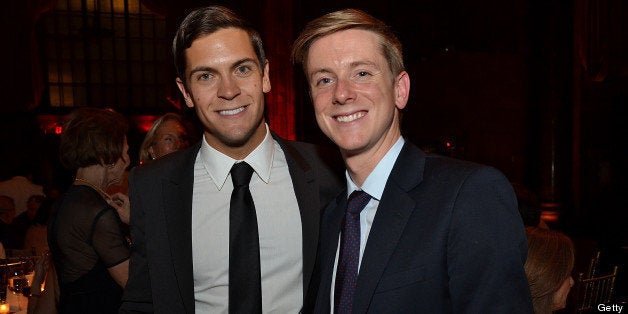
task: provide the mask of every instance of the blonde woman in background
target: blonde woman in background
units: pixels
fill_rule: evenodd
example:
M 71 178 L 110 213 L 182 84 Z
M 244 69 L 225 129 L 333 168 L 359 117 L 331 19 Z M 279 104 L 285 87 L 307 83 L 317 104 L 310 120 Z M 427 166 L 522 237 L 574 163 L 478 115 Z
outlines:
M 178 150 L 188 147 L 190 142 L 189 133 L 186 123 L 182 116 L 176 113 L 166 113 L 154 121 L 151 127 L 147 133 L 140 147 L 139 156 L 139 161 L 140 165 Z M 129 170 L 124 172 L 124 177 L 120 184 L 112 185 L 106 189 L 109 194 L 114 194 L 118 192 L 128 195 L 128 178 Z
M 528 253 L 525 265 L 525 270 L 533 300 L 534 314 L 548 314 L 565 308 L 568 294 L 571 288 L 575 284 L 571 275 L 574 265 L 574 247 L 571 239 L 562 233 L 554 230 L 536 227 L 526 227 L 526 233 L 528 240 Z
M 141 165 L 151 160 L 153 160 L 178 150 L 189 146 L 188 138 L 189 134 L 183 119 L 179 114 L 173 113 L 166 113 L 155 121 L 147 133 L 141 146 L 139 155 Z

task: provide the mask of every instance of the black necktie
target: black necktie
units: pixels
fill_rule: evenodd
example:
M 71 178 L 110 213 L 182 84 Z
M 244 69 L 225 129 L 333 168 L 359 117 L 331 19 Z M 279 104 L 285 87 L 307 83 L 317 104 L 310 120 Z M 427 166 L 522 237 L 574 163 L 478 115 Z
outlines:
M 340 250 L 335 282 L 334 295 L 334 313 L 351 313 L 358 272 L 360 245 L 360 213 L 371 199 L 370 195 L 362 191 L 355 190 L 349 197 L 344 222 L 342 227 L 341 242 Z
M 261 281 L 260 268 L 259 239 L 255 207 L 249 188 L 249 184 L 253 171 L 250 165 L 244 162 L 239 162 L 232 167 L 231 172 L 234 188 L 231 198 L 230 209 L 230 225 L 229 236 L 230 240 L 229 253 L 229 313 L 262 313 Z

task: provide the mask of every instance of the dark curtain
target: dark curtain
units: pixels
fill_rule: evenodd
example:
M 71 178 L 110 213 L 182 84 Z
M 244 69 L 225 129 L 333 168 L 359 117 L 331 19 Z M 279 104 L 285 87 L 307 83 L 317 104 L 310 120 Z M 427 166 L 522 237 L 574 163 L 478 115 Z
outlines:
M 35 36 L 35 25 L 39 17 L 54 6 L 57 0 L 29 0 L 25 1 L 7 1 L 0 12 L 0 35 L 6 44 L 2 51 L 3 56 L 0 61 L 4 73 L 1 84 L 3 98 L 0 104 L 0 110 L 11 112 L 24 112 L 39 105 L 44 87 L 43 73 L 41 66 L 40 55 Z

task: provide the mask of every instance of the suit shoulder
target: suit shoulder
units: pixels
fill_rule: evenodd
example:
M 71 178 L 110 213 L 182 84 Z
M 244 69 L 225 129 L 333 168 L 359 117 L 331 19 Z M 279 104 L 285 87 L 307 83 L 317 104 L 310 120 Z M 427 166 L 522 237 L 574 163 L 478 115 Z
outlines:
M 436 154 L 427 154 L 426 156 L 425 173 L 426 177 L 436 176 L 441 178 L 448 177 L 464 177 L 462 178 L 477 177 L 489 180 L 508 181 L 505 175 L 498 169 L 488 165 L 444 156 Z
M 199 151 L 192 148 L 187 148 L 187 149 L 175 152 L 133 168 L 130 173 L 130 177 L 139 178 L 144 178 L 149 180 L 153 180 L 158 177 L 167 176 L 181 172 L 187 167 L 193 167 L 196 154 Z
M 283 141 L 282 146 L 284 149 L 285 153 L 293 155 L 292 157 L 302 158 L 315 168 L 319 166 L 332 169 L 335 171 L 339 171 L 344 170 L 344 163 L 338 149 L 334 148 L 305 142 L 295 141 Z

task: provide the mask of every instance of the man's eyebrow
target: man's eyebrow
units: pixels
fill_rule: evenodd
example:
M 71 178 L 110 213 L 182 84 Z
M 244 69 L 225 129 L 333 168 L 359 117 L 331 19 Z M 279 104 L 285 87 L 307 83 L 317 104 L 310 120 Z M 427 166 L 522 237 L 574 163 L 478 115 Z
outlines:
M 378 68 L 377 64 L 371 61 L 355 61 L 350 63 L 350 67 L 353 68 L 360 66 L 369 66 Z
M 248 58 L 243 58 L 234 62 L 231 66 L 231 69 L 234 69 L 242 65 L 242 64 L 251 62 L 257 65 L 257 59 L 246 57 Z M 190 78 L 194 73 L 199 72 L 217 72 L 215 71 L 217 70 L 212 67 L 206 66 L 199 66 L 190 70 Z
M 192 77 L 193 74 L 197 72 L 215 72 L 215 69 L 211 67 L 205 66 L 199 66 L 190 70 L 189 77 Z
M 350 63 L 350 68 L 354 68 L 362 66 L 366 66 L 373 67 L 379 69 L 378 65 L 376 63 L 369 61 L 355 61 Z M 311 79 L 314 75 L 321 74 L 333 73 L 331 69 L 324 67 L 323 68 L 315 69 L 307 76 Z
M 323 74 L 332 73 L 332 71 L 330 69 L 326 68 L 319 68 L 321 69 L 317 69 L 311 72 L 308 76 L 311 78 L 316 75 L 319 74 Z
M 260 65 L 258 65 L 257 59 L 256 59 L 248 57 L 247 58 L 243 58 L 234 62 L 231 68 L 234 69 L 246 63 L 251 63 L 255 64 L 259 69 L 260 67 Z

